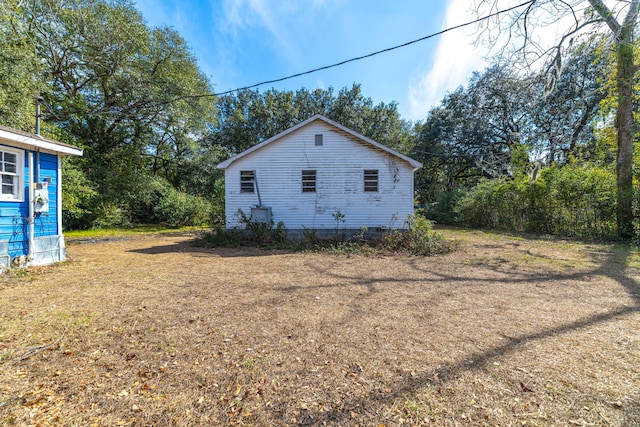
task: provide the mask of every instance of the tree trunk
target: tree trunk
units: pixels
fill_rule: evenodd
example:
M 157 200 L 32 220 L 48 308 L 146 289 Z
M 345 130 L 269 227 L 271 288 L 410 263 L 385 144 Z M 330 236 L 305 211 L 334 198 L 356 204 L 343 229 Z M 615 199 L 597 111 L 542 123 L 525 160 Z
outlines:
M 634 63 L 633 43 L 635 22 L 622 26 L 616 42 L 617 58 L 617 72 L 616 79 L 618 94 L 618 105 L 616 117 L 617 147 L 616 171 L 617 177 L 617 222 L 618 234 L 621 238 L 628 239 L 634 237 L 633 190 L 633 134 L 634 128 L 633 105 L 634 89 L 633 91 Z
M 633 105 L 634 93 L 633 86 L 635 73 L 634 56 L 633 50 L 635 39 L 634 33 L 640 9 L 640 0 L 630 0 L 627 14 L 621 26 L 617 21 L 612 10 L 607 7 L 602 0 L 587 0 L 612 31 L 615 43 L 617 60 L 617 69 L 616 80 L 618 95 L 618 104 L 616 116 L 617 146 L 616 172 L 617 176 L 617 222 L 618 234 L 621 238 L 628 239 L 635 237 L 633 207 L 633 144 L 634 130 Z

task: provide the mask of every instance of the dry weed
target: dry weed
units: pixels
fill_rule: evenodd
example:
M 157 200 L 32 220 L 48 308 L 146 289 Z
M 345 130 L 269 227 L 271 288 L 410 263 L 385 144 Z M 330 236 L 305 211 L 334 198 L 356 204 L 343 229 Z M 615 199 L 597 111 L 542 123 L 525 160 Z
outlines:
M 640 424 L 640 280 L 638 256 L 622 246 L 589 245 L 557 240 L 531 239 L 445 229 L 444 234 L 461 241 L 459 251 L 438 257 L 387 256 L 383 257 L 340 256 L 326 253 L 289 253 L 248 249 L 203 250 L 189 245 L 190 236 L 162 235 L 68 246 L 69 263 L 11 274 L 0 277 L 0 423 L 6 425 L 186 426 L 201 425 L 305 426 L 494 425 L 601 425 L 624 426 Z

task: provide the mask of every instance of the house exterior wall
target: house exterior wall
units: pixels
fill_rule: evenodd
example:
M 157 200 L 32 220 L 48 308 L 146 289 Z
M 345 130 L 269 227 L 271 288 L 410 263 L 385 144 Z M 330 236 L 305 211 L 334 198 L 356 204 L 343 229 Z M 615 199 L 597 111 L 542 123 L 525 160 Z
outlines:
M 235 161 L 225 169 L 226 221 L 227 228 L 242 227 L 237 211 L 242 210 L 248 217 L 252 207 L 258 205 L 258 193 L 240 193 L 240 171 L 254 170 L 263 206 L 271 207 L 275 224 L 282 221 L 290 231 L 307 229 L 324 230 L 347 229 L 358 230 L 362 225 L 371 228 L 405 228 L 406 218 L 413 213 L 413 167 L 399 158 L 362 142 L 318 119 L 284 136 L 279 140 Z M 378 171 L 378 192 L 364 192 L 364 169 Z M 316 192 L 302 192 L 302 170 L 316 170 Z M 315 146 L 315 134 L 323 134 L 323 146 Z M 337 222 L 334 216 L 339 211 L 344 217 L 344 221 Z
M 20 185 L 22 189 L 22 198 L 18 201 L 12 201 L 6 200 L 0 201 L 0 255 L 0 264 L 7 266 L 9 261 L 15 258 L 29 255 L 29 237 L 30 231 L 29 210 L 30 196 L 29 181 L 30 174 L 29 167 L 29 157 L 33 156 L 34 165 L 33 178 L 36 181 L 37 169 L 36 160 L 39 161 L 39 183 L 48 180 L 48 195 L 49 199 L 48 212 L 34 213 L 33 228 L 36 248 L 44 246 L 47 252 L 64 250 L 64 245 L 58 225 L 58 205 L 61 200 L 58 183 L 59 179 L 58 156 L 53 154 L 43 153 L 36 154 L 32 151 L 21 149 L 19 150 L 24 153 L 20 167 Z M 6 147 L 16 149 L 8 145 L 0 144 L 0 149 Z M 54 261 L 64 260 L 64 253 L 61 258 Z M 36 260 L 33 264 L 43 264 Z M 46 254 L 49 259 L 51 254 Z

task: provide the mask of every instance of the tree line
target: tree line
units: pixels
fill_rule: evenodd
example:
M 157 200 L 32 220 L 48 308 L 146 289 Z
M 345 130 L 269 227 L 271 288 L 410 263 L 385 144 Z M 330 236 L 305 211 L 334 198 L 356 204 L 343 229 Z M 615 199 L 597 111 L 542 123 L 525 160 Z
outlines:
M 562 69 L 551 86 L 547 75 L 523 71 L 504 61 L 474 74 L 467 84 L 449 93 L 416 124 L 402 118 L 395 103 L 374 103 L 357 83 L 341 89 L 249 90 L 214 97 L 214 86 L 199 68 L 184 39 L 173 28 L 150 28 L 130 0 L 5 0 L 0 6 L 0 123 L 27 131 L 34 130 L 34 100 L 40 96 L 45 100 L 43 134 L 84 148 L 84 158 L 64 160 L 64 221 L 68 228 L 91 228 L 160 222 L 172 226 L 213 224 L 222 220 L 224 204 L 223 177 L 216 164 L 318 113 L 424 163 L 416 176 L 416 202 L 428 216 L 438 221 L 537 232 L 609 238 L 616 235 L 616 112 L 618 107 L 615 51 L 605 34 L 581 38 L 564 51 Z

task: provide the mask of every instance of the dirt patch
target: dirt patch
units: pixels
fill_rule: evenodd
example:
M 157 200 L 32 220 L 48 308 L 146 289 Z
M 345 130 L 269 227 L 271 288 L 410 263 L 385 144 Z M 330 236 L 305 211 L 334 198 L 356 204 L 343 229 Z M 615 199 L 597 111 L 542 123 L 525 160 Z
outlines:
M 191 246 L 187 235 L 149 235 L 132 239 L 68 245 L 69 263 L 21 271 L 0 277 L 0 423 L 6 425 L 254 425 L 258 426 L 485 425 L 640 425 L 640 275 L 638 255 L 621 246 L 589 245 L 546 239 L 528 239 L 476 232 L 443 230 L 446 235 L 461 241 L 458 252 L 432 258 L 399 256 L 369 257 L 238 249 L 205 250 Z

